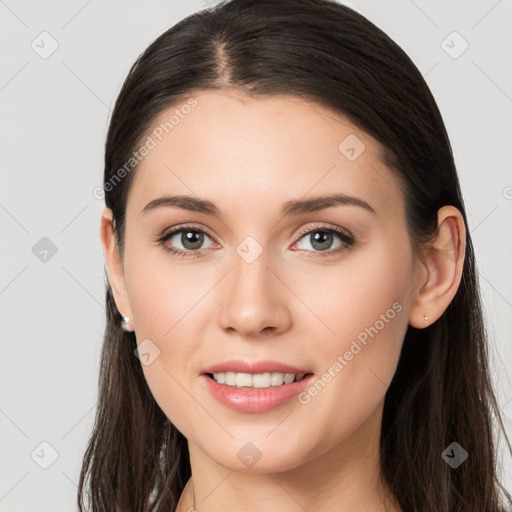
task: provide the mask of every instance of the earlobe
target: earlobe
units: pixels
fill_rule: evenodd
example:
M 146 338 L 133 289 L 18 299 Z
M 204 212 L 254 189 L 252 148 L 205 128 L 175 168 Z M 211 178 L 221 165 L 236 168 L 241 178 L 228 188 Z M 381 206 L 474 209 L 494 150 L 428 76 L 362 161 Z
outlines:
M 413 291 L 414 295 L 408 323 L 417 328 L 423 328 L 435 322 L 443 313 L 449 305 L 456 293 L 460 284 L 465 256 L 466 240 L 465 223 L 459 210 L 452 206 L 445 206 L 438 210 L 438 228 L 436 240 L 425 250 L 420 266 L 423 278 L 420 283 Z
M 111 286 L 117 308 L 122 315 L 131 317 L 131 313 L 128 300 L 122 259 L 116 241 L 112 221 L 113 217 L 111 209 L 105 207 L 101 214 L 100 225 L 100 237 L 103 249 L 106 268 L 109 282 Z

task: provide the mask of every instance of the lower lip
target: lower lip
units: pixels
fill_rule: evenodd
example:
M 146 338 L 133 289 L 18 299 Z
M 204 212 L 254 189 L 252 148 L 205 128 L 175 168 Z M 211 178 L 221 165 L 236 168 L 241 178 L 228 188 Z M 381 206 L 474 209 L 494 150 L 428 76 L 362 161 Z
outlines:
M 244 387 L 240 388 L 218 383 L 204 373 L 201 377 L 209 390 L 216 399 L 223 404 L 239 412 L 258 413 L 265 412 L 275 408 L 283 404 L 301 392 L 308 386 L 314 375 L 310 374 L 301 380 L 289 384 L 285 384 L 268 388 L 252 388 Z

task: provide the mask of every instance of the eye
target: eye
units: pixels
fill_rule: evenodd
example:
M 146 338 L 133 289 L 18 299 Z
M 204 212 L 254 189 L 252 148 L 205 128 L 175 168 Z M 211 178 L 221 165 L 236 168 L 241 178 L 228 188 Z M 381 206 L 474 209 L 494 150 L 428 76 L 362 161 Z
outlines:
M 164 249 L 172 253 L 182 256 L 195 257 L 200 255 L 201 251 L 199 249 L 203 244 L 206 237 L 211 239 L 205 231 L 199 228 L 192 226 L 180 226 L 171 229 L 162 235 L 157 241 L 162 245 Z M 176 247 L 177 242 L 181 244 L 185 250 Z M 171 246 L 165 242 L 172 241 L 173 237 L 175 239 Z
M 354 245 L 355 241 L 353 237 L 346 231 L 336 227 L 328 227 L 319 225 L 301 232 L 300 235 L 302 235 L 300 240 L 305 239 L 313 249 L 314 254 L 318 252 L 328 254 L 319 254 L 312 257 L 322 257 L 331 255 L 347 249 Z M 335 238 L 342 241 L 338 246 L 331 250 L 331 247 Z

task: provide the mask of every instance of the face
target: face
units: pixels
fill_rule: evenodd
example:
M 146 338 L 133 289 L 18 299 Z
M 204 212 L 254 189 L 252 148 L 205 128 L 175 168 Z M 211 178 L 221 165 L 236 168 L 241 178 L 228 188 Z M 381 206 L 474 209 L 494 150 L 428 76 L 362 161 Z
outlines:
M 339 453 L 352 447 L 358 433 L 378 430 L 384 397 L 396 368 L 408 321 L 415 264 L 405 220 L 404 200 L 394 173 L 381 162 L 378 142 L 333 111 L 300 98 L 282 96 L 252 99 L 239 93 L 201 92 L 194 95 L 193 108 L 172 107 L 156 119 L 149 152 L 143 157 L 128 196 L 123 267 L 126 298 L 123 314 L 130 315 L 141 350 L 141 366 L 153 395 L 168 418 L 205 457 L 232 469 L 249 469 L 245 454 L 261 457 L 251 471 L 276 471 L 295 468 L 322 454 Z M 185 196 L 210 202 L 198 212 L 193 202 L 148 204 L 165 196 Z M 227 374 L 228 384 L 217 384 L 207 373 L 267 374 L 256 377 Z M 278 386 L 281 372 L 306 374 L 302 380 Z M 180 112 L 167 132 L 161 128 L 177 108 Z M 338 196 L 339 201 L 310 202 L 324 196 Z

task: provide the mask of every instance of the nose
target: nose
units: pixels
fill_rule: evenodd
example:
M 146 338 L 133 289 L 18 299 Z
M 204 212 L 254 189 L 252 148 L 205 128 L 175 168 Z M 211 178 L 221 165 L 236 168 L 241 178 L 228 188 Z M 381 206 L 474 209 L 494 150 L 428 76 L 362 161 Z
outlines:
M 245 337 L 254 337 L 263 334 L 277 333 L 287 330 L 290 324 L 291 318 L 288 302 L 293 295 L 283 282 L 282 277 L 269 266 L 269 262 L 265 250 L 254 261 L 249 262 L 235 253 L 233 260 L 233 268 L 224 279 L 219 291 L 219 301 L 221 305 L 220 316 L 220 324 L 223 329 L 236 332 Z

